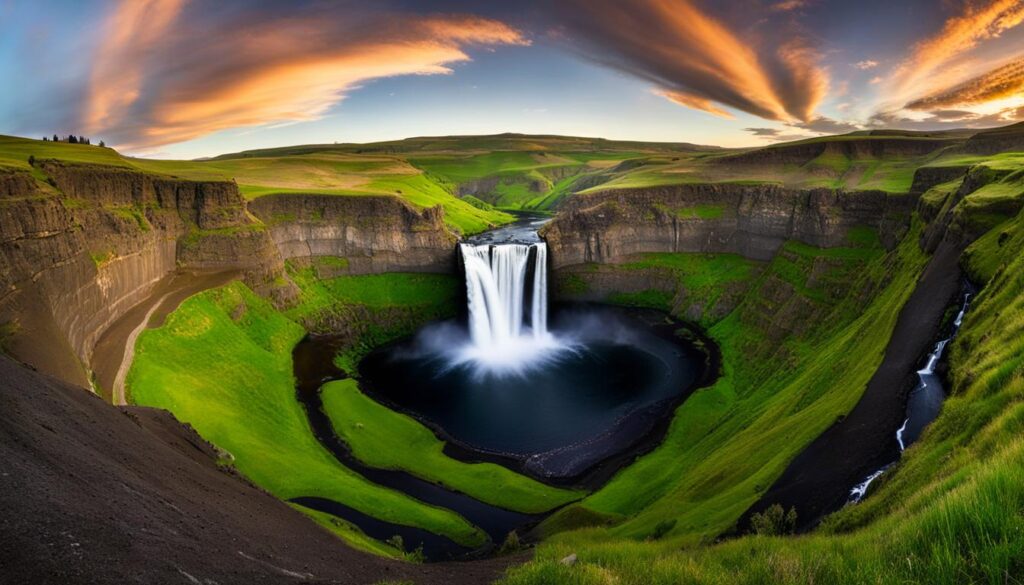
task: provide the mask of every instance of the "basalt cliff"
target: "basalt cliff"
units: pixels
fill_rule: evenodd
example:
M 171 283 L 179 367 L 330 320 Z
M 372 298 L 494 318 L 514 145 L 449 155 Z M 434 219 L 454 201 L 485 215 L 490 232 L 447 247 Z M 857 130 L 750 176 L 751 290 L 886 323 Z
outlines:
M 342 272 L 354 274 L 401 270 L 448 271 L 455 238 L 445 225 L 440 209 L 417 210 L 396 197 L 273 196 L 247 203 L 234 182 L 181 180 L 113 166 L 78 165 L 55 161 L 36 161 L 32 171 L 0 171 L 0 323 L 5 351 L 47 373 L 87 386 L 93 348 L 104 331 L 172 274 L 183 272 L 235 271 L 255 290 L 287 307 L 296 292 L 285 271 L 285 261 L 302 263 L 320 255 L 348 258 Z

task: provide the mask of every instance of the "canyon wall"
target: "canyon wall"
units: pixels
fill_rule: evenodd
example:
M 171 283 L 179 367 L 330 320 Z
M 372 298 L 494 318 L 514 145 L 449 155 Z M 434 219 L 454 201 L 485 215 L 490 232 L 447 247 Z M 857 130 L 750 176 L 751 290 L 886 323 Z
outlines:
M 271 238 L 284 259 L 304 263 L 318 257 L 344 257 L 347 261 L 343 272 L 350 274 L 378 273 L 391 271 L 410 272 L 450 272 L 454 270 L 453 252 L 457 238 L 445 226 L 442 207 L 417 210 L 403 200 L 388 196 L 274 195 L 257 199 L 249 204 L 250 211 L 267 225 Z
M 697 184 L 645 188 L 609 190 L 570 198 L 558 217 L 542 229 L 550 248 L 554 268 L 590 262 L 603 263 L 615 262 L 637 253 L 666 252 L 737 253 L 754 260 L 769 260 L 786 240 L 797 240 L 820 248 L 846 245 L 849 229 L 863 225 L 876 229 L 887 248 L 894 245 L 906 228 L 917 199 L 917 195 L 894 195 L 879 191 L 846 192 L 828 189 L 794 190 L 775 185 Z
M 423 270 L 452 271 L 455 238 L 444 225 L 441 208 L 419 211 L 395 197 L 274 196 L 247 203 L 233 182 L 183 180 L 149 174 L 127 167 L 76 165 L 52 161 L 37 161 L 33 170 L 0 170 L 0 345 L 4 351 L 53 375 L 86 386 L 93 349 L 100 336 L 127 311 L 151 295 L 160 282 L 178 272 L 237 271 L 250 287 L 285 307 L 294 300 L 297 290 L 286 275 L 284 260 L 301 263 L 320 256 L 345 257 L 346 273 Z

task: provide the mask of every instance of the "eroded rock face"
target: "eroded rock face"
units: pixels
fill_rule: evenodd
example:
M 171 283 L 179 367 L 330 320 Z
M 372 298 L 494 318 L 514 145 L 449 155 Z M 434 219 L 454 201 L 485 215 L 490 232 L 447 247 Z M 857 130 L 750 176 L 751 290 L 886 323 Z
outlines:
M 161 280 L 178 270 L 231 270 L 240 272 L 249 286 L 283 306 L 294 301 L 297 290 L 285 274 L 285 258 L 303 262 L 322 255 L 347 258 L 347 273 L 423 270 L 443 272 L 453 270 L 454 237 L 445 227 L 441 208 L 420 212 L 394 197 L 280 196 L 247 204 L 234 182 L 177 180 L 119 167 L 74 165 L 53 161 L 39 161 L 36 168 L 48 177 L 44 184 L 27 171 L 0 171 L 0 343 L 17 357 L 66 380 L 85 385 L 93 348 L 105 330 L 134 306 L 148 297 Z
M 446 273 L 454 270 L 453 254 L 456 238 L 447 228 L 443 219 L 443 210 L 439 207 L 419 211 L 399 198 L 387 196 L 273 195 L 250 202 L 249 209 L 268 226 L 269 234 L 284 259 L 306 262 L 318 257 L 332 256 L 347 258 L 347 274 L 361 274 L 393 271 L 438 272 Z
M 846 245 L 848 230 L 859 225 L 878 229 L 884 245 L 892 246 L 907 224 L 917 196 L 892 195 L 879 191 L 847 192 L 827 189 L 795 190 L 773 185 L 695 184 L 656 188 L 611 190 L 570 199 L 561 215 L 544 227 L 543 234 L 549 245 L 554 268 L 589 262 L 615 262 L 636 253 L 663 252 L 736 253 L 755 260 L 769 260 L 786 240 L 797 240 L 820 248 Z

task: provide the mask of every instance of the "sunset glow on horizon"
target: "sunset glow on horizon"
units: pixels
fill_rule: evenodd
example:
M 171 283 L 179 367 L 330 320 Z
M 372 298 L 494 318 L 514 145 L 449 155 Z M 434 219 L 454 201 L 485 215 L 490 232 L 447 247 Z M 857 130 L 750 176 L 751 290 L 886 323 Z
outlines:
M 0 16 L 14 34 L 0 42 L 0 69 L 21 83 L 18 92 L 0 97 L 0 133 L 35 136 L 74 132 L 92 135 L 128 153 L 144 156 L 190 158 L 258 147 L 317 142 L 363 142 L 427 135 L 521 132 L 741 146 L 882 127 L 924 130 L 996 126 L 1024 119 L 1024 0 L 869 2 L 854 6 L 831 0 L 744 1 L 728 4 L 694 0 L 583 1 L 483 3 L 455 1 L 202 3 L 193 0 L 128 0 L 81 3 L 0 3 Z M 51 18 L 64 9 L 70 18 Z

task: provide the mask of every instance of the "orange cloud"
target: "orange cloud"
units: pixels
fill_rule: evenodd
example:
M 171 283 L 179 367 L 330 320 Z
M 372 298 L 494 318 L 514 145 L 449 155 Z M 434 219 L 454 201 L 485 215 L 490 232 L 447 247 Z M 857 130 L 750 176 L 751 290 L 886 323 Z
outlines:
M 778 12 L 788 12 L 804 8 L 809 4 L 809 0 L 782 0 L 771 5 L 770 10 Z
M 693 109 L 700 110 L 725 119 L 734 119 L 734 116 L 727 111 L 717 107 L 710 100 L 680 91 L 660 90 L 656 90 L 656 94 L 661 96 L 677 104 Z
M 130 52 L 145 53 L 151 50 L 157 40 L 165 34 L 180 12 L 185 0 L 139 0 L 123 2 L 108 21 L 105 31 L 105 41 L 98 53 L 93 71 L 84 119 L 87 132 L 93 133 L 116 124 L 127 107 L 138 97 L 144 73 L 141 60 L 126 60 L 121 57 Z
M 812 119 L 816 108 L 828 92 L 830 79 L 824 69 L 818 67 L 819 56 L 815 50 L 798 40 L 791 40 L 778 48 L 778 57 L 785 66 L 783 79 L 789 78 L 788 85 L 779 93 L 797 98 L 789 100 L 787 111 L 799 120 L 807 122 Z
M 957 85 L 931 94 L 907 104 L 906 108 L 918 110 L 929 110 L 981 104 L 1011 97 L 1024 95 L 1024 57 Z
M 953 81 L 951 77 L 961 74 L 949 68 L 950 62 L 974 48 L 982 41 L 994 38 L 1024 22 L 1024 3 L 1019 0 L 990 0 L 981 4 L 968 4 L 962 14 L 949 19 L 939 33 L 917 45 L 908 59 L 898 66 L 891 78 L 895 81 L 889 92 L 894 99 L 904 101 L 921 92 L 922 87 L 928 92 L 940 87 L 948 87 Z
M 775 45 L 755 46 L 725 23 L 701 10 L 691 0 L 643 0 L 627 3 L 611 0 L 571 0 L 560 8 L 560 17 L 568 38 L 583 42 L 591 59 L 653 83 L 660 94 L 676 103 L 721 116 L 726 114 L 723 105 L 767 119 L 784 121 L 809 120 L 827 90 L 828 74 L 818 64 L 819 57 L 811 47 L 792 35 Z
M 221 130 L 274 123 L 314 120 L 322 116 L 350 90 L 369 80 L 400 75 L 431 75 L 451 73 L 450 65 L 471 59 L 464 49 L 470 45 L 525 45 L 530 43 L 518 31 L 498 21 L 470 16 L 416 17 L 397 15 L 366 15 L 320 7 L 306 13 L 262 17 L 242 11 L 223 21 L 182 10 L 181 0 L 146 0 L 149 5 L 141 8 L 133 0 L 122 3 L 109 22 L 120 33 L 109 38 L 99 52 L 84 116 L 93 134 L 103 133 L 111 142 L 131 151 L 190 140 Z M 152 15 L 159 7 L 161 19 Z

